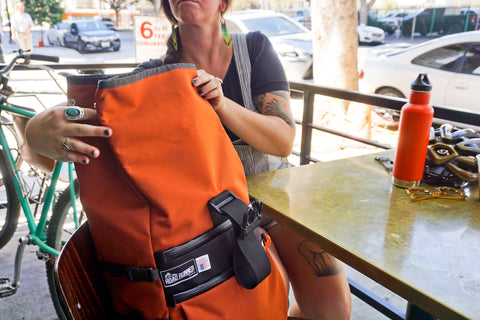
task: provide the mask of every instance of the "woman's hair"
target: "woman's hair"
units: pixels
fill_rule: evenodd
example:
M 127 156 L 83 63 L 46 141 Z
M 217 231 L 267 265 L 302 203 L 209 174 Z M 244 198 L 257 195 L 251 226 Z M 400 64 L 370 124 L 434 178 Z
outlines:
M 167 51 L 163 61 L 165 65 L 166 64 L 176 63 L 180 62 L 182 48 L 180 36 L 179 32 L 178 27 L 175 27 L 176 36 L 178 45 L 176 51 L 173 45 L 173 42 L 171 34 L 167 41 Z M 172 12 L 170 5 L 169 0 L 162 0 L 161 6 L 167 18 L 173 26 L 177 25 L 177 21 Z M 222 0 L 226 5 L 224 12 L 230 7 L 232 0 Z

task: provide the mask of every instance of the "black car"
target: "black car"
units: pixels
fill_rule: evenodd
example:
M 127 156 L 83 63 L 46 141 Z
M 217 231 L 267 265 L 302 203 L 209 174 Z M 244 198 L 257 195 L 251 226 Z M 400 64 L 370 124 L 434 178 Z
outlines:
M 96 20 L 80 20 L 72 23 L 69 27 L 68 31 L 65 33 L 64 38 L 65 46 L 74 48 L 80 52 L 106 50 L 113 49 L 113 51 L 119 51 L 121 44 L 118 33 L 108 28 L 102 21 Z
M 419 33 L 423 36 L 436 32 L 440 34 L 452 34 L 467 31 L 476 30 L 477 24 L 477 13 L 473 10 L 461 10 L 461 8 L 451 7 L 445 7 L 441 8 L 428 8 L 416 15 L 416 17 L 412 15 L 404 19 L 402 25 L 402 34 L 405 36 L 411 36 L 413 26 L 415 27 L 414 32 Z

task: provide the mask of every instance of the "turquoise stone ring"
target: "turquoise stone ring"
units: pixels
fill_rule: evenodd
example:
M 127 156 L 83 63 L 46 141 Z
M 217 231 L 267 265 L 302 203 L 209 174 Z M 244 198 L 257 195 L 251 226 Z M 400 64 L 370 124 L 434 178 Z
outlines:
M 85 114 L 83 108 L 81 108 L 76 106 L 72 106 L 64 109 L 64 118 L 69 121 L 81 120 L 83 118 Z

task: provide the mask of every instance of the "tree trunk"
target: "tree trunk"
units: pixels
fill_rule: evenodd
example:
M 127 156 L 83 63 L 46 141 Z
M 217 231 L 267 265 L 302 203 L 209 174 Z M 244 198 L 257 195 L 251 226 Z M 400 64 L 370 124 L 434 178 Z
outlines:
M 154 15 L 156 16 L 160 16 L 161 10 L 160 11 L 161 7 L 161 1 L 159 0 L 153 0 Z
M 366 25 L 368 24 L 368 14 L 369 12 L 376 0 L 371 0 L 367 2 L 367 0 L 360 0 L 360 4 L 359 15 L 360 23 L 362 23 Z
M 313 0 L 312 5 L 312 19 L 314 64 L 313 65 L 315 84 L 349 90 L 358 90 L 358 71 L 357 54 L 358 48 L 357 19 L 357 0 Z M 368 121 L 368 108 L 353 103 L 351 108 L 355 108 L 355 112 L 348 112 L 350 102 L 326 97 L 317 96 L 315 100 L 315 123 L 345 132 L 350 132 L 353 127 L 357 132 L 359 128 L 363 128 Z M 351 114 L 355 114 L 354 119 L 349 119 Z M 341 143 L 337 141 L 332 143 L 337 146 Z
M 356 0 L 314 0 L 312 3 L 312 27 L 314 39 L 314 79 L 316 83 L 351 90 L 357 90 L 358 86 L 357 54 L 358 46 Z

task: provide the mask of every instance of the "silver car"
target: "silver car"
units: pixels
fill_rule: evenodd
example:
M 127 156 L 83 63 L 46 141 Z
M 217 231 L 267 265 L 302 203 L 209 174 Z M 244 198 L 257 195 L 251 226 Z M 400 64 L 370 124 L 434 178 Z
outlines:
M 244 33 L 255 31 L 260 31 L 268 37 L 271 42 L 281 61 L 287 75 L 288 80 L 293 80 L 312 79 L 313 75 L 312 68 L 312 34 L 309 30 L 286 15 L 272 11 L 264 10 L 246 10 L 240 11 L 232 12 L 224 16 L 227 22 L 227 28 L 229 32 Z
M 66 33 L 71 22 L 69 21 L 61 21 L 63 22 L 59 22 L 51 27 L 47 32 L 47 39 L 50 45 L 62 46 L 66 45 L 64 43 L 64 37 L 65 31 Z

